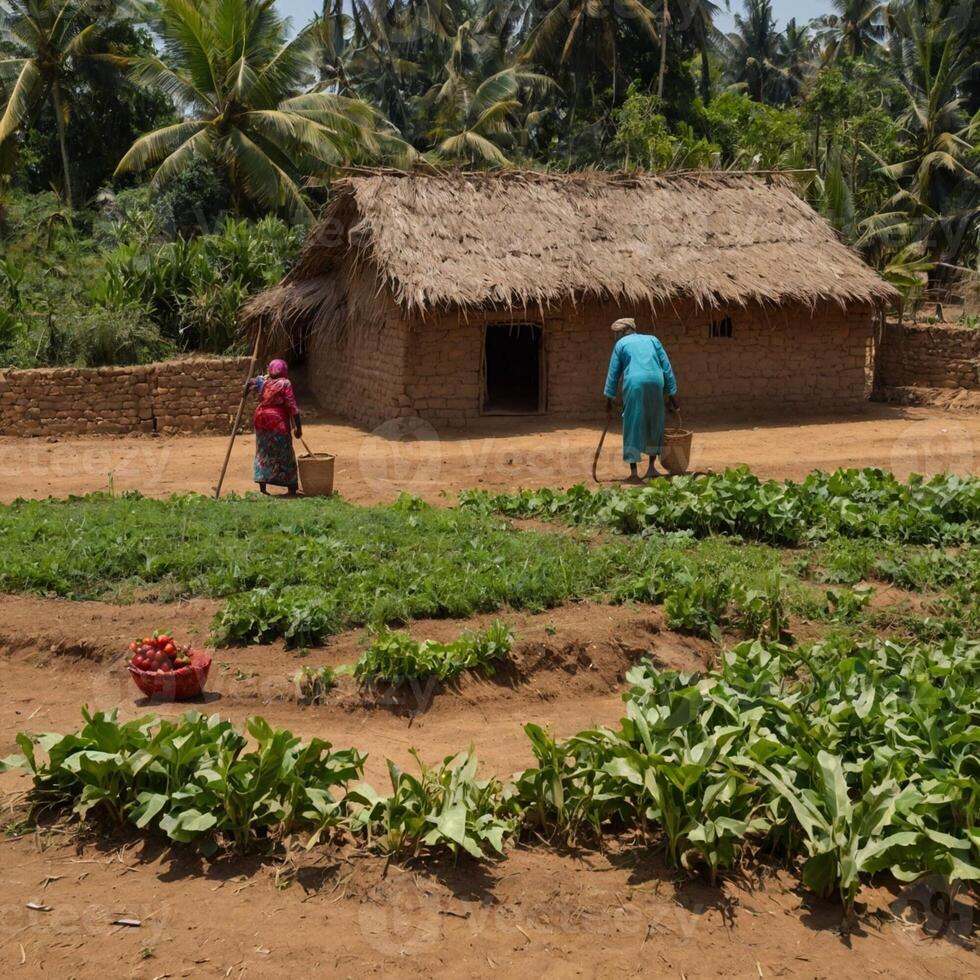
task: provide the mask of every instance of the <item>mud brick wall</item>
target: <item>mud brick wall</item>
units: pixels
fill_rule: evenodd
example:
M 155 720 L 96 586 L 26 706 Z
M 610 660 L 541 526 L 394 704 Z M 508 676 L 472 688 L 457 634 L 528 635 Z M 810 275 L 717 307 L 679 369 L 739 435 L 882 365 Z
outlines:
M 147 365 L 99 368 L 61 368 L 30 370 L 0 369 L 0 435 L 23 436 L 65 434 L 190 433 L 229 429 L 240 398 L 249 358 L 190 358 Z
M 416 414 L 442 424 L 463 424 L 480 416 L 481 367 L 484 323 L 542 322 L 546 362 L 547 417 L 572 420 L 602 417 L 605 408 L 601 393 L 614 339 L 608 325 L 619 316 L 635 316 L 640 330 L 658 334 L 672 361 L 685 411 L 698 418 L 724 417 L 726 412 L 748 410 L 810 411 L 837 410 L 865 402 L 870 394 L 873 343 L 872 308 L 857 306 L 844 311 L 838 305 L 770 309 L 755 307 L 705 311 L 681 302 L 652 311 L 593 301 L 541 313 L 529 310 L 526 316 L 468 316 L 456 313 L 433 316 L 413 325 L 409 339 L 405 390 L 397 402 L 411 406 L 400 414 Z M 732 319 L 732 337 L 710 337 L 709 323 L 727 315 Z
M 377 292 L 376 283 L 359 290 L 355 281 L 351 290 L 371 299 L 338 313 L 333 322 L 341 326 L 311 338 L 305 369 L 307 386 L 320 406 L 361 424 L 374 425 L 383 420 L 411 414 L 405 382 L 409 327 L 401 312 L 389 295 Z
M 904 324 L 889 322 L 885 326 L 879 352 L 877 380 L 880 389 L 902 388 L 953 389 L 968 391 L 980 391 L 980 329 L 944 325 Z

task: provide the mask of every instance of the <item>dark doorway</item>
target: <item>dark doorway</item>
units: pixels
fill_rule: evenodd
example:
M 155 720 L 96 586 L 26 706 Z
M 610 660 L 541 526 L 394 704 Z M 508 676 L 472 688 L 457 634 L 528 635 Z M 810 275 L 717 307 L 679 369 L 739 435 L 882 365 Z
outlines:
M 487 325 L 485 332 L 483 410 L 487 414 L 523 414 L 536 413 L 544 410 L 543 360 L 542 349 L 542 328 L 538 325 L 525 323 Z

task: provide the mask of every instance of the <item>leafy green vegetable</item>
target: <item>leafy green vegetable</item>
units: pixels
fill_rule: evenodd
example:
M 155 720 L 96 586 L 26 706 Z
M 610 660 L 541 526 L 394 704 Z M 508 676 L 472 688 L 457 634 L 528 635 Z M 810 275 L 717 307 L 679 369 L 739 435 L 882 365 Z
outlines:
M 478 670 L 492 675 L 497 661 L 509 653 L 515 636 L 504 622 L 496 621 L 483 633 L 464 633 L 452 642 L 443 644 L 433 640 L 417 641 L 407 634 L 382 629 L 377 632 L 373 641 L 354 667 L 354 674 L 362 683 L 379 680 L 395 685 L 407 680 L 434 677 L 442 681 L 453 680 L 466 670 Z

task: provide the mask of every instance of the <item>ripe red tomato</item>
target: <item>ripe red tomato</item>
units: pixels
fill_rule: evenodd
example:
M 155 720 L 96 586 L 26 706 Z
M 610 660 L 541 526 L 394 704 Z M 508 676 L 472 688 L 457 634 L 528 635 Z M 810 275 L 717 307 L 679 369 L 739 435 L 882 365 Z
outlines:
M 169 655 L 173 655 L 176 650 L 174 643 L 168 641 L 164 648 L 165 652 Z

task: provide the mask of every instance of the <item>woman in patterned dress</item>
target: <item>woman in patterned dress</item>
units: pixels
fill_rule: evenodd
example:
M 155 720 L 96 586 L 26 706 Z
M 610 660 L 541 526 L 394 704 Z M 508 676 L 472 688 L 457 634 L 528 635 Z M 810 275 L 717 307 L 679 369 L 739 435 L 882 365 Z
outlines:
M 254 414 L 256 446 L 252 476 L 263 494 L 268 494 L 267 485 L 286 487 L 290 497 L 298 493 L 298 478 L 297 465 L 290 428 L 291 422 L 297 438 L 302 436 L 301 420 L 292 386 L 287 376 L 288 366 L 284 360 L 276 359 L 269 363 L 267 376 L 259 376 L 250 382 L 251 388 L 260 398 Z

